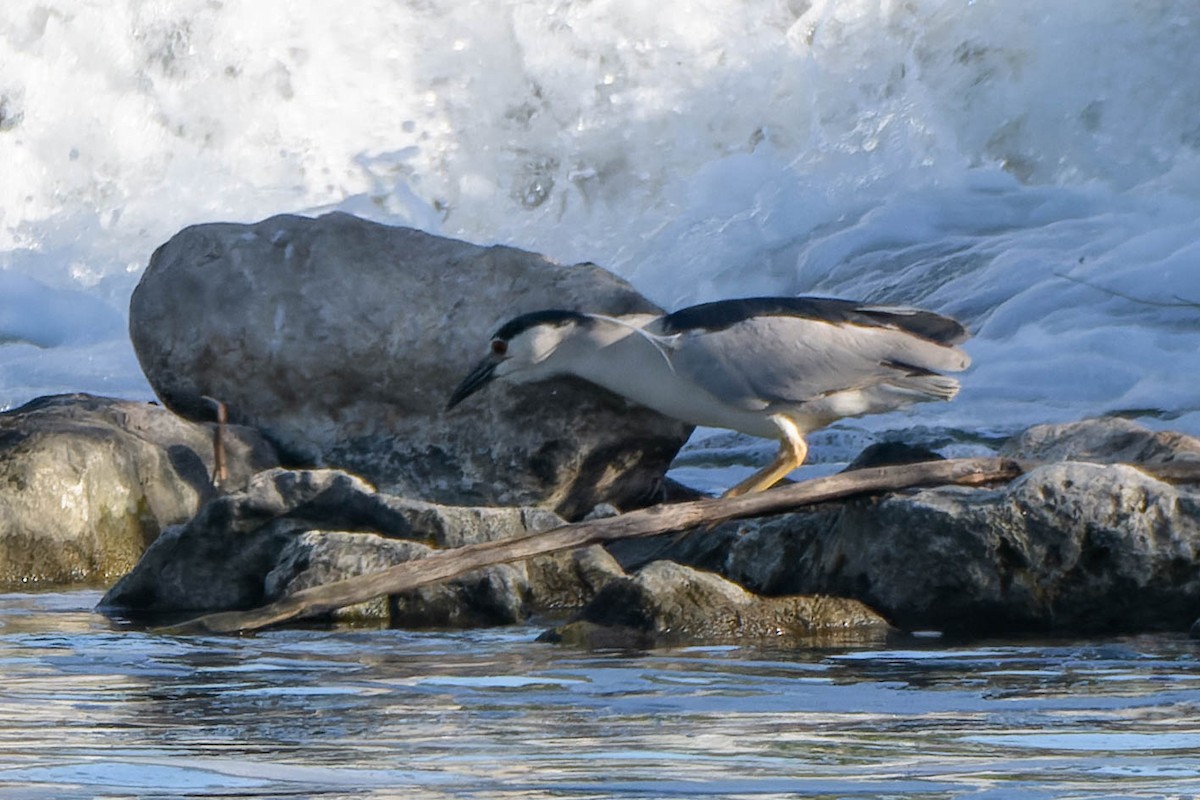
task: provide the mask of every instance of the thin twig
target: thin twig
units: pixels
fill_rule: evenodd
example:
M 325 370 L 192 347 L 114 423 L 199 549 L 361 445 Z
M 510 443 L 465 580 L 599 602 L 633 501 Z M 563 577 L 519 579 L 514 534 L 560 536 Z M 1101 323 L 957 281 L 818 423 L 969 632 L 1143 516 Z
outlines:
M 212 483 L 214 489 L 220 489 L 225 485 L 228 479 L 228 473 L 225 443 L 225 437 L 227 421 L 227 407 L 224 402 L 208 396 L 202 396 L 215 407 L 216 415 L 216 424 L 213 434 L 213 468 Z

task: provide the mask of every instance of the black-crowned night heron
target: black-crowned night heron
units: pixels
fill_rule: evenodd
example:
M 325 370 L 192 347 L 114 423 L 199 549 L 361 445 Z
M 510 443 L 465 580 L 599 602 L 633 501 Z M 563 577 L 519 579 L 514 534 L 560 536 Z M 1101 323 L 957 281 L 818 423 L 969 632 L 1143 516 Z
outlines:
M 763 297 L 705 303 L 662 316 L 646 314 L 613 317 L 562 310 L 544 310 L 518 316 L 498 328 L 490 343 L 490 352 L 453 392 L 447 408 L 452 408 L 496 378 L 522 384 L 562 375 L 575 375 L 668 416 L 701 426 L 725 428 L 781 442 L 780 452 L 772 463 L 726 492 L 729 497 L 770 488 L 803 462 L 808 452 L 804 436 L 841 418 L 892 411 L 916 402 L 953 399 L 959 382 L 936 371 L 962 371 L 971 361 L 956 345 L 970 336 L 954 319 L 914 308 L 882 306 L 837 299 L 806 297 Z

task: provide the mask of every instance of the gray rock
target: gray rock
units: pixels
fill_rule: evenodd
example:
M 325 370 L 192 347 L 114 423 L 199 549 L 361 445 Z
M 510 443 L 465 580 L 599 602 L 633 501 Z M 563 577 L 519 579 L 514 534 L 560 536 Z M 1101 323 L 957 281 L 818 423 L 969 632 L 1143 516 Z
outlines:
M 526 571 L 531 589 L 530 604 L 532 613 L 556 612 L 577 609 L 587 604 L 610 582 L 625 575 L 619 564 L 602 546 L 595 546 L 533 558 L 519 563 Z
M 446 506 L 412 499 L 379 494 L 381 500 L 403 515 L 409 530 L 408 536 L 430 543 L 439 548 L 450 548 L 507 538 L 522 532 L 551 530 L 564 524 L 564 520 L 556 514 L 547 510 L 534 508 Z
M 1060 424 L 1035 425 L 1005 443 L 1000 452 L 1002 456 L 1035 461 L 1074 461 L 1160 465 L 1183 460 L 1200 462 L 1200 439 L 1177 432 L 1151 430 L 1133 421 L 1121 418 L 1107 417 Z
M 586 603 L 610 579 L 624 575 L 602 548 L 594 547 L 479 570 L 462 577 L 339 610 L 334 616 L 340 620 L 372 620 L 386 622 L 397 627 L 468 627 L 519 623 L 536 613 L 578 608 Z M 311 531 L 296 536 L 282 549 L 265 581 L 265 599 L 269 602 L 312 587 L 375 572 L 436 552 L 435 548 L 415 542 L 392 539 L 368 532 Z
M 0 415 L 0 553 L 0 586 L 62 585 L 80 582 L 110 582 L 132 568 L 144 550 L 165 528 L 193 517 L 203 502 L 212 495 L 213 426 L 189 422 L 156 405 L 81 394 L 44 397 Z M 227 487 L 243 487 L 252 473 L 279 463 L 273 449 L 255 430 L 230 425 L 225 438 L 228 474 Z
M 453 387 L 482 356 L 482 347 L 498 324 L 519 313 L 550 307 L 578 308 L 615 314 L 658 310 L 625 283 L 594 265 L 560 266 L 534 254 L 506 247 L 483 247 L 402 228 L 385 227 L 340 213 L 313 219 L 281 215 L 253 225 L 211 224 L 186 228 L 155 252 L 130 302 L 130 332 L 142 368 L 163 402 L 183 415 L 206 419 L 209 410 L 198 398 L 205 394 L 226 401 L 234 418 L 258 426 L 296 463 L 337 466 L 360 474 L 390 493 L 455 505 L 547 506 L 570 518 L 581 516 L 602 501 L 628 508 L 648 501 L 690 429 L 574 378 L 525 387 L 495 387 L 447 415 L 442 412 Z
M 403 627 L 465 627 L 514 623 L 528 615 L 527 602 L 528 588 L 521 572 L 510 565 L 499 565 L 459 579 L 340 609 L 334 616 L 341 621 L 369 620 L 380 621 Z M 416 542 L 392 539 L 366 532 L 324 531 L 312 530 L 292 538 L 280 553 L 264 584 L 266 601 L 270 602 L 306 589 L 387 569 L 397 564 L 424 557 L 435 549 Z
M 444 583 L 390 596 L 389 601 L 390 624 L 397 627 L 414 628 L 437 627 L 473 627 L 515 624 L 524 620 L 532 613 L 529 600 L 529 585 L 523 570 L 514 565 L 499 565 L 465 575 Z
M 1021 631 L 1094 632 L 1188 628 L 1200 603 L 1200 486 L 1166 484 L 1133 466 L 1068 461 L 1038 466 L 1007 486 L 991 488 L 941 487 L 822 505 L 799 513 L 732 523 L 709 530 L 612 544 L 611 552 L 595 548 L 491 568 L 350 612 L 410 626 L 500 624 L 524 619 L 534 612 L 588 605 L 578 620 L 552 634 L 559 640 L 595 646 L 651 646 L 683 642 L 812 640 L 813 633 L 856 641 L 884 630 L 865 603 L 900 627 L 982 635 Z M 210 501 L 193 520 L 160 536 L 135 570 L 105 596 L 108 606 L 143 611 L 207 611 L 254 606 L 321 583 L 375 571 L 427 553 L 426 547 L 453 547 L 555 527 L 563 521 L 545 509 L 448 507 L 379 493 L 359 478 L 335 470 L 270 470 L 254 477 L 245 491 Z M 1084 434 L 1098 426 L 1061 427 L 1061 439 L 1029 437 L 1013 454 L 1063 452 L 1104 461 L 1114 453 L 1156 464 L 1177 464 L 1192 458 L 1190 437 L 1143 433 L 1121 422 L 1106 426 L 1109 451 Z M 665 559 L 718 573 L 743 587 L 669 563 Z
M 379 531 L 395 537 L 411 537 L 414 533 L 409 518 L 360 478 L 335 470 L 299 470 L 273 469 L 256 474 L 244 491 L 212 499 L 191 520 L 164 533 L 145 553 L 136 566 L 107 592 L 100 603 L 102 609 L 149 615 L 245 609 L 267 602 L 266 582 L 292 540 L 308 531 L 342 527 Z M 276 574 L 274 586 L 283 580 Z
M 827 643 L 833 640 L 875 641 L 889 630 L 887 621 L 857 601 L 817 596 L 768 598 L 755 596 L 721 577 L 667 561 L 656 561 L 644 567 L 634 576 L 610 581 L 573 621 L 544 635 L 545 640 L 594 647 L 642 647 L 689 643 Z
M 274 470 L 256 475 L 245 491 L 214 499 L 191 521 L 168 531 L 149 549 L 137 566 L 106 593 L 100 607 L 112 614 L 154 616 L 246 609 L 286 597 L 301 590 L 378 571 L 426 555 L 435 549 L 501 539 L 564 524 L 560 517 L 541 509 L 444 507 L 378 493 L 362 479 L 336 470 Z M 601 548 L 592 548 L 483 569 L 435 586 L 425 587 L 343 610 L 339 618 L 386 620 L 404 627 L 496 625 L 521 621 L 536 612 L 582 605 L 621 570 Z
M 213 506 L 225 504 L 223 498 L 209 504 L 197 517 L 185 524 L 167 529 L 146 551 L 137 565 L 106 592 L 98 606 L 99 610 L 111 615 L 139 618 L 169 618 L 180 615 L 225 610 L 245 610 L 268 602 L 264 578 L 274 570 L 288 544 L 307 529 L 302 522 L 283 518 L 243 532 L 222 525 L 220 519 L 228 510 L 205 514 Z
M 1044 631 L 1080 633 L 1143 630 L 1185 630 L 1200 606 L 1200 485 L 1160 482 L 1137 466 L 1176 467 L 1197 457 L 1200 440 L 1179 433 L 1157 433 L 1123 419 L 1104 419 L 1031 428 L 1004 447 L 1004 454 L 1034 462 L 1062 457 L 1089 460 L 1053 462 L 1035 468 L 1007 486 L 996 488 L 941 487 L 822 505 L 791 514 L 731 523 L 685 535 L 619 542 L 608 546 L 626 571 L 632 571 L 656 559 L 668 559 L 719 573 L 753 591 L 769 595 L 824 593 L 861 599 L 903 628 L 943 630 L 970 635 Z M 1112 465 L 1117 459 L 1133 462 L 1135 466 Z
M 1001 489 L 942 487 L 830 505 L 805 512 L 723 525 L 706 534 L 695 534 L 655 554 L 716 571 L 746 587 L 762 594 L 824 593 L 860 599 L 901 627 L 981 635 L 1017 631 L 1069 631 L 1073 633 L 1157 629 L 1185 630 L 1200 602 L 1200 489 L 1163 483 L 1133 467 L 1066 462 L 1041 466 Z M 638 559 L 626 557 L 625 567 L 636 568 Z
M 290 538 L 279 553 L 263 581 L 264 596 L 273 600 L 310 588 L 384 570 L 397 564 L 428 555 L 434 549 L 418 542 L 393 539 L 365 532 L 309 530 Z M 335 612 L 339 619 L 370 619 L 387 621 L 390 616 L 388 598 L 381 597 Z

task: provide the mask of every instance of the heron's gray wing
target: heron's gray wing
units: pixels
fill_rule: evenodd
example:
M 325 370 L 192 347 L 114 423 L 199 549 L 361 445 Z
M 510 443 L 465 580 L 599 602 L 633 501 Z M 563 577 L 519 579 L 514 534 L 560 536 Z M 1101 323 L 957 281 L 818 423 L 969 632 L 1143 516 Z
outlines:
M 932 312 L 910 307 L 872 305 L 856 301 L 833 298 L 800 296 L 796 297 L 756 297 L 722 300 L 691 306 L 662 317 L 659 325 L 665 334 L 694 329 L 718 330 L 754 318 L 780 316 L 800 317 L 843 325 L 866 327 L 885 327 L 899 329 L 941 345 L 959 344 L 969 338 L 970 334 L 957 320 Z
M 897 375 L 897 370 L 963 369 L 969 362 L 965 354 L 956 348 L 932 342 L 903 329 L 877 325 L 865 326 L 784 314 L 751 316 L 721 329 L 692 328 L 675 333 L 671 361 L 677 372 L 726 403 L 745 410 L 762 410 L 773 404 L 801 404 L 830 394 L 884 382 Z

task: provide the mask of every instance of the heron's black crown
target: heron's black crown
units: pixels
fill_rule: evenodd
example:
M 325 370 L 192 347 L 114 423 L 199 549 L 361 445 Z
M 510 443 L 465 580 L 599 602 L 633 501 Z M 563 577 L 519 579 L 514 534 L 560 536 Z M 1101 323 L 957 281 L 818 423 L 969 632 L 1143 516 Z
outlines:
M 591 324 L 592 320 L 586 315 L 576 311 L 556 309 L 549 309 L 527 313 L 511 319 L 498 329 L 492 338 L 508 341 L 529 329 L 541 325 L 561 326 L 572 323 L 583 325 Z

